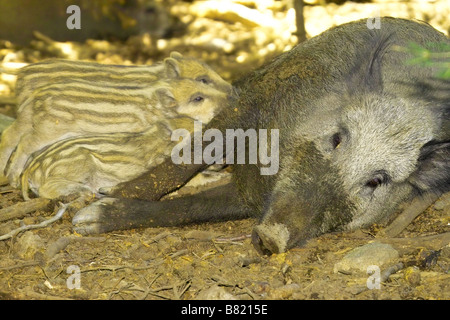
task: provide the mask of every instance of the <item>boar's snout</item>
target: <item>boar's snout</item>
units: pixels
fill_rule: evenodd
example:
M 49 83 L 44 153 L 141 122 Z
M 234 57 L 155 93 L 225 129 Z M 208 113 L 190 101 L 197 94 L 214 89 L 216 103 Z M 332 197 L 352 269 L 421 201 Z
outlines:
M 270 227 L 266 225 L 262 224 L 255 227 L 252 234 L 252 242 L 256 250 L 261 254 L 266 255 L 270 255 L 273 253 L 281 253 L 287 250 L 287 244 L 290 237 L 290 234 L 288 230 L 284 225 L 280 224 L 275 224 Z

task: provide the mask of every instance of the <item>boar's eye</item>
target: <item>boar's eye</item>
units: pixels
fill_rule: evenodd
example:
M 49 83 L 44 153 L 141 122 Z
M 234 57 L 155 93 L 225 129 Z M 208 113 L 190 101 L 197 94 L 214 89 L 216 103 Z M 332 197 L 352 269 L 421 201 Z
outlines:
M 199 93 L 195 94 L 191 97 L 191 102 L 197 103 L 201 102 L 205 99 L 203 95 Z
M 336 149 L 340 144 L 342 140 L 341 134 L 339 133 L 335 133 L 331 138 L 331 142 L 334 150 L 335 149 Z
M 196 82 L 197 81 L 201 82 L 205 84 L 210 84 L 212 82 L 210 78 L 208 76 L 204 75 L 202 76 L 200 76 L 196 78 Z
M 372 189 L 375 189 L 382 184 L 387 184 L 390 180 L 390 178 L 388 174 L 384 171 L 378 171 L 373 178 L 366 182 L 366 186 Z
M 374 189 L 378 187 L 383 182 L 382 179 L 377 177 L 378 178 L 374 178 L 370 180 L 366 183 L 366 187 L 367 186 Z

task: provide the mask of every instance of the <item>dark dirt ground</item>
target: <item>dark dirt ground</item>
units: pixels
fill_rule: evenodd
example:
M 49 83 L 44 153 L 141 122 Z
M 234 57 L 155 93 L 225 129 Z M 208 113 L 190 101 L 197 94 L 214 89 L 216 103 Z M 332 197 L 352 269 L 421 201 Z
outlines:
M 269 257 L 257 255 L 248 237 L 255 221 L 251 219 L 221 223 L 213 223 L 175 228 L 142 229 L 116 232 L 88 237 L 82 237 L 72 232 L 71 225 L 72 214 L 66 214 L 63 219 L 46 228 L 27 231 L 11 239 L 0 242 L 0 297 L 4 299 L 212 299 L 220 298 L 231 299 L 450 299 L 450 251 L 448 246 L 442 249 L 439 256 L 433 261 L 436 252 L 419 241 L 420 237 L 448 232 L 448 203 L 444 210 L 431 207 L 404 231 L 399 238 L 412 239 L 412 243 L 404 243 L 395 239 L 377 239 L 383 243 L 389 243 L 402 254 L 392 265 L 402 261 L 405 266 L 415 266 L 419 268 L 420 282 L 408 280 L 406 269 L 400 270 L 378 289 L 368 290 L 365 286 L 368 275 L 362 272 L 335 273 L 332 268 L 349 250 L 373 241 L 380 226 L 350 234 L 329 234 L 310 241 L 306 247 L 291 249 L 286 253 L 273 255 Z M 35 224 L 49 217 L 53 210 L 40 210 L 21 220 L 27 224 Z M 80 289 L 69 289 L 72 280 L 71 265 L 80 269 Z M 2 194 L 2 205 L 22 201 L 17 191 Z M 2 235 L 7 226 L 17 228 L 22 221 L 12 220 L 2 226 Z M 435 245 L 434 249 L 439 249 L 440 245 Z
M 351 234 L 328 234 L 312 240 L 306 246 L 268 257 L 257 255 L 248 236 L 255 222 L 253 219 L 170 228 L 140 229 L 83 237 L 72 231 L 71 220 L 73 212 L 66 213 L 61 220 L 48 227 L 23 232 L 7 240 L 0 241 L 0 299 L 234 299 L 450 299 L 450 248 L 448 244 L 425 244 L 420 237 L 448 233 L 450 220 L 450 194 L 429 208 L 395 239 L 374 238 L 382 226 L 377 225 Z M 292 39 L 273 45 L 276 32 L 262 36 L 265 30 L 220 20 L 199 17 L 184 37 L 191 39 L 192 44 L 205 33 L 204 24 L 220 30 L 227 27 L 227 36 L 240 35 L 234 43 L 236 48 L 224 56 L 219 49 L 207 50 L 200 45 L 181 45 L 190 42 L 171 39 L 159 44 L 160 50 L 157 56 L 163 56 L 172 50 L 204 59 L 226 79 L 233 79 L 240 73 L 253 68 L 294 43 Z M 390 244 L 401 254 L 391 265 L 402 261 L 405 267 L 393 275 L 378 289 L 368 290 L 366 284 L 368 273 L 355 271 L 334 273 L 334 266 L 348 251 L 375 240 Z M 370 9 L 367 4 L 346 4 L 342 6 L 332 5 L 308 7 L 306 11 L 307 30 L 320 20 L 340 24 L 347 17 L 352 20 L 365 16 Z M 430 13 L 430 6 L 411 5 L 408 10 L 403 10 L 404 3 L 383 4 L 390 15 L 422 18 L 428 16 L 438 20 L 433 25 L 444 31 L 450 30 L 448 19 L 450 4 L 442 0 L 432 4 L 438 14 Z M 109 51 L 99 53 L 93 42 L 80 45 L 84 51 L 90 48 L 94 60 L 116 63 L 152 63 L 152 56 L 131 54 L 118 43 L 110 44 Z M 46 207 L 21 217 L 0 222 L 0 236 L 22 225 L 36 224 L 48 218 L 56 211 L 57 203 L 52 203 Z M 4 43 L 0 59 L 8 55 L 11 62 L 34 62 L 50 54 L 36 47 L 19 48 Z M 0 190 L 0 209 L 23 201 L 19 192 L 5 185 Z M 0 89 L 0 95 L 6 96 L 14 92 L 13 80 L 3 76 Z M 14 106 L 4 105 L 1 112 L 14 116 Z M 175 10 L 180 15 L 188 9 L 181 6 Z M 412 277 L 410 272 L 413 266 L 418 268 Z M 260 52 L 253 56 L 247 52 Z M 447 18 L 439 20 L 441 15 Z

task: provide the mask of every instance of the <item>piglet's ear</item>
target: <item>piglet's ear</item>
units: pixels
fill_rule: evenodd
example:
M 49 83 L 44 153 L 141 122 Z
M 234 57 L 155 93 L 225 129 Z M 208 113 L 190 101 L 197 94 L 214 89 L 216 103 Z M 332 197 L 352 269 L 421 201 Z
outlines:
M 165 72 L 168 79 L 169 78 L 176 78 L 180 77 L 181 74 L 179 66 L 179 62 L 175 59 L 171 57 L 164 59 Z
M 170 57 L 175 59 L 179 60 L 183 58 L 182 54 L 176 51 L 172 51 L 170 54 Z
M 175 98 L 170 90 L 165 88 L 161 88 L 156 91 L 156 95 L 158 99 L 158 100 L 163 108 L 171 108 L 176 106 L 177 104 L 177 102 Z
M 410 183 L 421 193 L 433 192 L 439 194 L 450 191 L 450 141 L 441 142 L 431 141 L 422 147 L 418 162 L 418 168 L 409 179 Z

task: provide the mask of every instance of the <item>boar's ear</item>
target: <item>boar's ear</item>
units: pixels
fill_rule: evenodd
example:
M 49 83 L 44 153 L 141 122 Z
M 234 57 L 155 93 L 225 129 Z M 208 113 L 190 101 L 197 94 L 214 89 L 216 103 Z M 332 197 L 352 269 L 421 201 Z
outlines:
M 182 54 L 176 51 L 172 51 L 170 54 L 170 57 L 175 59 L 177 60 L 181 60 L 183 58 Z
M 438 194 L 450 191 L 450 141 L 441 142 L 431 141 L 421 148 L 421 152 L 418 161 L 418 168 L 414 174 L 409 178 L 409 182 L 414 186 L 419 193 L 433 192 Z
M 383 57 L 385 53 L 391 44 L 391 34 L 382 35 L 374 31 L 370 31 L 371 40 L 367 42 L 367 45 L 356 54 L 356 63 L 350 71 L 350 76 L 347 82 L 347 85 L 350 95 L 363 92 L 371 92 L 380 93 L 383 88 L 381 68 Z
M 170 108 L 175 107 L 177 106 L 177 102 L 175 98 L 170 90 L 166 88 L 163 88 L 156 90 L 156 95 L 158 100 L 163 108 Z
M 179 66 L 179 62 L 175 59 L 171 57 L 164 59 L 165 71 L 167 78 L 176 78 L 180 77 L 181 74 Z

